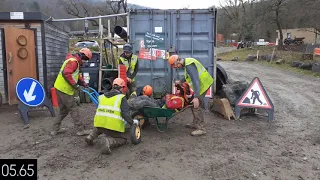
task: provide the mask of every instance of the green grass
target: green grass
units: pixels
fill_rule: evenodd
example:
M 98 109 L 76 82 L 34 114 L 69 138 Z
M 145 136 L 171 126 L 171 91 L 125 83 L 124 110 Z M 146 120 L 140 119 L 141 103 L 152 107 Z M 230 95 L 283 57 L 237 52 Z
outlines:
M 320 62 L 320 58 L 317 58 L 312 61 L 303 61 L 302 58 L 302 53 L 297 52 L 285 51 L 281 51 L 275 50 L 276 59 L 272 62 L 268 62 L 263 60 L 255 61 L 255 62 L 264 64 L 273 67 L 278 68 L 289 71 L 308 76 L 311 76 L 320 77 L 320 73 L 313 73 L 313 72 L 309 70 L 305 70 L 298 68 L 291 67 L 290 65 L 293 61 L 310 62 L 316 62 L 316 61 Z M 257 55 L 257 51 L 259 51 L 259 56 L 262 55 L 267 55 L 267 54 L 271 55 L 273 51 L 273 47 L 256 47 L 252 49 L 249 49 L 246 48 L 232 51 L 219 54 L 217 58 L 221 58 L 224 61 L 229 61 L 233 59 L 234 57 L 238 57 L 238 61 L 243 61 L 247 59 L 248 55 Z M 278 59 L 283 59 L 285 62 L 285 64 L 277 64 L 274 62 Z

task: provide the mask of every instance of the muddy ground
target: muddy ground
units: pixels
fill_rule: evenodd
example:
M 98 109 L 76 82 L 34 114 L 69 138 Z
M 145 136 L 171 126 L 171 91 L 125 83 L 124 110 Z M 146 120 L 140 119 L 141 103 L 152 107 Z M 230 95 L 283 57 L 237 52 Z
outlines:
M 258 179 L 267 180 L 272 179 L 285 180 L 320 179 L 320 129 L 319 125 L 320 117 L 320 80 L 312 77 L 305 77 L 258 64 L 239 62 L 218 62 L 227 70 L 230 77 L 236 80 L 244 80 L 251 81 L 255 76 L 259 77 L 273 101 L 275 108 L 275 118 L 274 122 L 268 122 L 265 116 L 244 116 L 241 121 L 228 121 L 210 113 L 205 115 L 208 134 L 202 137 L 191 137 L 189 129 L 184 128 L 184 124 L 191 121 L 191 113 L 187 112 L 170 121 L 168 133 L 159 133 L 154 126 L 147 127 L 143 132 L 143 141 L 138 145 L 128 144 L 113 151 L 111 155 L 101 157 L 98 145 L 91 147 L 86 146 L 83 137 L 73 136 L 70 115 L 62 125 L 70 129 L 67 133 L 52 137 L 48 134 L 53 121 L 53 117 L 46 117 L 49 113 L 31 112 L 30 129 L 22 129 L 22 121 L 17 114 L 16 107 L 1 106 L 0 111 L 1 122 L 0 131 L 1 140 L 0 149 L 0 158 L 37 158 L 39 179 L 47 179 L 58 180 L 62 179 L 71 180 L 89 179 L 93 180 L 112 179 L 116 180 L 135 179 L 139 180 L 176 179 L 182 180 L 229 179 Z M 82 118 L 90 128 L 95 111 L 93 105 L 84 104 L 80 107 L 83 113 Z

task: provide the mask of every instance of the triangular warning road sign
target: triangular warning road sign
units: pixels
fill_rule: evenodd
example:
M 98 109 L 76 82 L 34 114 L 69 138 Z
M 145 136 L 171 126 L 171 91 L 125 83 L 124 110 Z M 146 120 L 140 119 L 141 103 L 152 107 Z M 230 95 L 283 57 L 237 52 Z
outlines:
M 258 77 L 255 77 L 245 92 L 238 100 L 236 103 L 237 106 L 242 107 L 260 108 L 265 109 L 273 109 L 274 107 L 272 102 L 265 90 L 261 82 Z

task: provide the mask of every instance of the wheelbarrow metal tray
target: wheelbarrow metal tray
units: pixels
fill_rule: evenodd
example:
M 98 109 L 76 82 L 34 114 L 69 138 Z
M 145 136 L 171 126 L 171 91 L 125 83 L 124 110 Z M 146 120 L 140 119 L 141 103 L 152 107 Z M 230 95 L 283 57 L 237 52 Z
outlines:
M 141 110 L 145 116 L 152 118 L 157 117 L 163 117 L 170 118 L 174 116 L 175 110 L 167 109 L 152 107 L 145 107 L 142 109 Z

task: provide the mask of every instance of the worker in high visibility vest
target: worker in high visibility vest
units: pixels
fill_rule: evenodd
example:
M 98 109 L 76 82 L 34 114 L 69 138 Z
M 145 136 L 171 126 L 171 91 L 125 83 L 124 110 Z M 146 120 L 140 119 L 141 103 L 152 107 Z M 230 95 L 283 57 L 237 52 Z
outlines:
M 125 120 L 128 124 L 132 125 L 134 124 L 139 125 L 138 120 L 132 120 L 130 113 L 130 111 L 127 100 L 123 92 L 125 85 L 124 80 L 120 78 L 116 78 L 113 82 L 113 89 L 103 94 L 98 97 L 99 104 L 94 118 L 94 130 L 84 139 L 88 145 L 93 145 L 93 140 L 96 139 L 99 135 L 103 133 L 107 136 L 105 140 L 105 144 L 102 149 L 101 154 L 110 154 L 112 149 L 122 145 L 126 144 L 127 139 L 123 135 L 125 131 Z
M 139 63 L 137 55 L 133 54 L 132 47 L 130 44 L 125 44 L 123 47 L 123 52 L 120 56 L 118 60 L 118 64 L 120 64 L 125 65 L 127 74 L 127 82 L 128 80 L 127 86 L 129 91 L 127 93 L 127 97 L 129 97 L 129 95 L 135 91 L 136 91 L 136 84 L 135 79 L 137 72 L 138 74 L 139 67 Z
M 185 125 L 187 128 L 196 129 L 195 131 L 191 132 L 191 135 L 196 136 L 202 135 L 206 134 L 205 123 L 203 115 L 201 108 L 204 108 L 204 98 L 206 93 L 212 84 L 213 84 L 214 80 L 207 70 L 203 66 L 199 61 L 193 58 L 182 58 L 177 55 L 171 55 L 168 60 L 169 65 L 173 68 L 184 68 L 185 79 L 186 81 L 194 92 L 194 97 L 191 103 L 193 103 L 192 114 L 193 112 L 193 123 Z
M 76 135 L 81 136 L 89 134 L 89 130 L 85 130 L 83 123 L 80 120 L 79 110 L 78 110 L 76 102 L 74 97 L 75 93 L 78 89 L 83 89 L 89 86 L 85 82 L 83 78 L 79 76 L 80 66 L 86 61 L 92 58 L 92 53 L 90 49 L 86 48 L 82 48 L 76 55 L 68 54 L 62 66 L 54 84 L 56 91 L 58 99 L 60 112 L 59 114 L 55 119 L 53 126 L 53 130 L 51 131 L 51 135 L 56 135 L 56 134 L 65 132 L 65 128 L 60 128 L 61 123 L 68 114 L 70 112 L 71 117 L 77 130 Z

